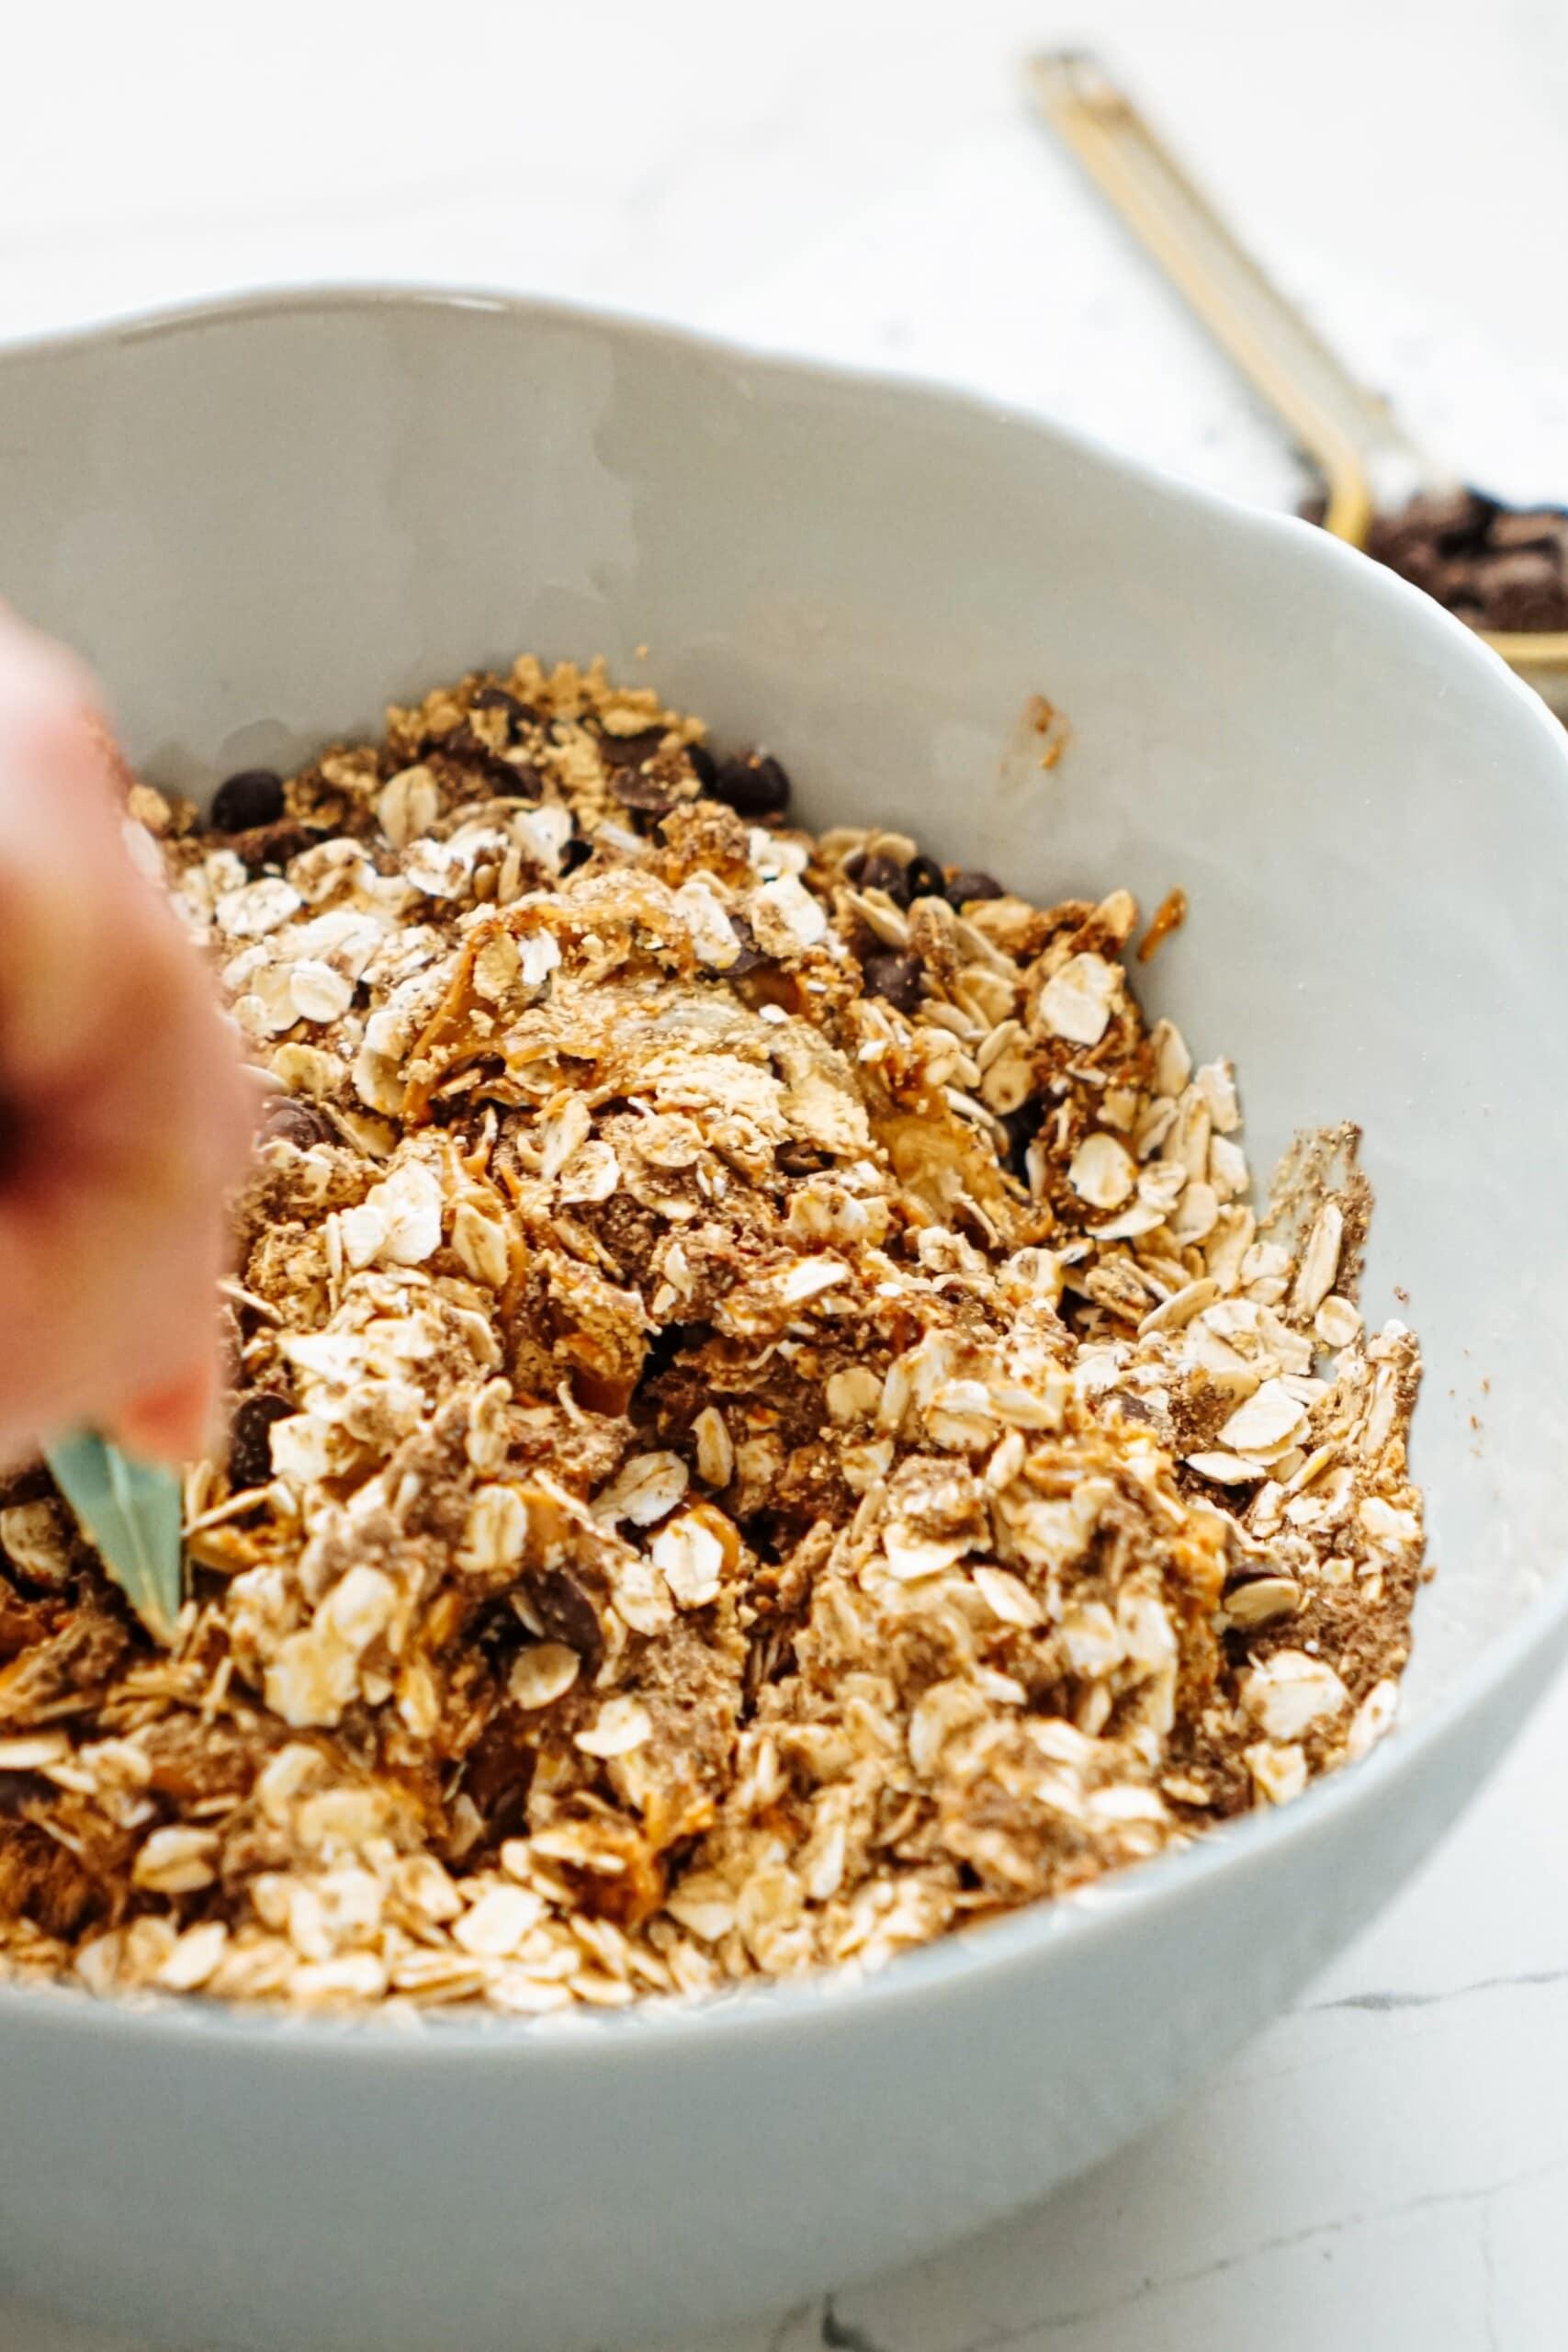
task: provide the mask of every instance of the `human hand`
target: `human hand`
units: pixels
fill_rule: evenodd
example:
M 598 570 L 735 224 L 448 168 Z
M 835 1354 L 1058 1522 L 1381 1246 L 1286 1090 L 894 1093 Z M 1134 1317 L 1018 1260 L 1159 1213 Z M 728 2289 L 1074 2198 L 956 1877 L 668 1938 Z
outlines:
M 253 1093 L 208 978 L 165 903 L 127 854 L 108 742 L 91 681 L 71 657 L 0 609 L 0 1464 L 78 1424 L 92 1424 L 135 1453 L 175 1460 L 201 1450 L 216 1387 L 215 1284 L 225 1257 L 222 1193 L 243 1171 L 253 1126 Z

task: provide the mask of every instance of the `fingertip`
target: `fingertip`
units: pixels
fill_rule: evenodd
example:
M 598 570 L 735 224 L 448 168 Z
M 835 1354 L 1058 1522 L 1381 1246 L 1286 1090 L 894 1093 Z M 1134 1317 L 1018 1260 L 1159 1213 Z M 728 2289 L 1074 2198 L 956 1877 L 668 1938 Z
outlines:
M 97 686 L 85 660 L 73 648 L 21 616 L 8 599 L 0 598 L 0 683 L 20 682 L 25 688 L 68 695 L 73 703 L 97 705 Z
M 214 1421 L 217 1388 L 216 1366 L 207 1360 L 175 1382 L 139 1396 L 118 1413 L 111 1434 L 125 1451 L 139 1457 L 176 1466 L 206 1453 Z

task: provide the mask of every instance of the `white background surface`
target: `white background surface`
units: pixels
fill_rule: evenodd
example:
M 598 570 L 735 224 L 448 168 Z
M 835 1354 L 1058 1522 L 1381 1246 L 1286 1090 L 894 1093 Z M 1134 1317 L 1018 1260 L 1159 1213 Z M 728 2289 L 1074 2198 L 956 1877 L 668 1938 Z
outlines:
M 1293 464 L 1022 109 L 1016 59 L 1028 46 L 1089 36 L 1120 65 L 1281 274 L 1357 361 L 1464 470 L 1517 496 L 1568 493 L 1568 310 L 1557 265 L 1568 207 L 1568 14 L 1558 0 L 1326 0 L 1287 11 L 1269 0 L 798 0 L 765 17 L 742 0 L 346 6 L 58 5 L 1 17 L 0 334 L 24 334 L 243 284 L 381 276 L 517 287 L 666 315 L 757 339 L 980 383 L 1238 495 L 1286 503 L 1302 486 Z M 1568 1689 L 1561 1689 L 1436 1861 L 1328 1979 L 1179 2118 L 1042 2211 L 924 2268 L 716 2339 L 704 2352 L 1558 2352 L 1568 2340 Z M 131 2352 L 109 2334 L 89 2338 L 0 2306 L 0 2352 Z

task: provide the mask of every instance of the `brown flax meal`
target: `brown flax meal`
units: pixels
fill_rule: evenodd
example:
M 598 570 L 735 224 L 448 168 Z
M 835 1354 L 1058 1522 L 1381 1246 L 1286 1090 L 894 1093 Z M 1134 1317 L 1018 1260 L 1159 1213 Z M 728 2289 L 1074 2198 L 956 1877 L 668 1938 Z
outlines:
M 1136 913 L 1127 894 L 1039 910 L 889 832 L 791 831 L 784 772 L 766 755 L 718 762 L 650 690 L 527 660 L 390 713 L 386 743 L 334 751 L 287 784 L 254 772 L 225 786 L 209 831 L 144 786 L 131 791 L 130 836 L 221 968 L 239 1024 L 275 1088 L 224 1305 L 234 1393 L 231 1450 L 187 1476 L 191 1592 L 172 1654 L 149 1644 L 36 1470 L 0 1486 L 0 1955 L 13 1972 L 291 2001 L 480 2002 L 526 2014 L 889 1953 L 1160 1850 L 1365 1751 L 1392 1721 L 1424 1539 L 1404 1453 L 1419 1358 L 1402 1325 L 1368 1334 L 1350 1298 L 1366 1205 L 1348 1130 L 1303 1148 L 1276 1216 L 1254 1217 L 1233 1073 L 1140 1017 L 1122 965 Z

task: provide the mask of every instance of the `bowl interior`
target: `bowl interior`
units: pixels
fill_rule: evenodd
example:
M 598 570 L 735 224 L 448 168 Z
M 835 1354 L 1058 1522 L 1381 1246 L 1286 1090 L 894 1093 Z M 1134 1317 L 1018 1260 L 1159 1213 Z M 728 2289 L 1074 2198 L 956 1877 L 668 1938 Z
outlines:
M 1416 1442 L 1440 1578 L 1423 1598 L 1410 1699 L 1417 1710 L 1561 1567 L 1568 1484 L 1552 1435 L 1564 1383 L 1565 1266 L 1544 1230 L 1546 1177 L 1568 1157 L 1568 1106 L 1544 1072 L 1556 1007 L 1568 1000 L 1568 738 L 1472 639 L 1410 589 L 1299 524 L 1248 515 L 1165 484 L 1032 423 L 944 395 L 815 373 L 645 329 L 484 299 L 291 297 L 10 354 L 0 364 L 0 584 L 17 605 L 83 649 L 105 677 L 133 759 L 158 781 L 198 793 L 234 766 L 286 763 L 378 721 L 385 701 L 519 651 L 609 657 L 706 716 L 717 736 L 768 743 L 790 766 L 807 821 L 883 819 L 1041 896 L 1131 886 L 1148 909 L 1179 883 L 1192 911 L 1139 982 L 1202 1056 L 1235 1055 L 1255 1165 L 1265 1170 L 1295 1127 L 1355 1119 L 1378 1198 L 1366 1305 L 1416 1324 L 1428 1365 Z M 1042 695 L 1066 718 L 1067 749 L 1047 768 L 1032 714 Z

